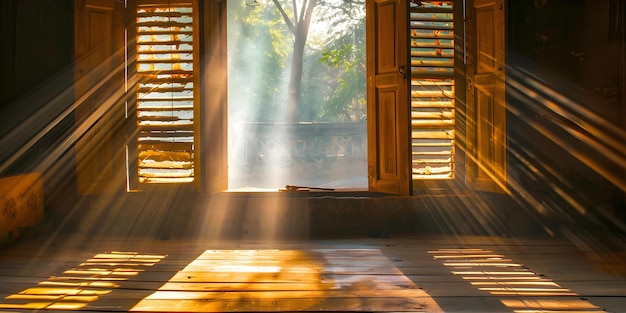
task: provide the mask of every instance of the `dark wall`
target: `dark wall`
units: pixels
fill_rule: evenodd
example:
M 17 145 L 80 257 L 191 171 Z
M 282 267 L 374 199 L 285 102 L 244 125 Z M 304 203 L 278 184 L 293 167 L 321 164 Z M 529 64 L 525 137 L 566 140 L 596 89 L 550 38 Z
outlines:
M 3 68 L 0 72 L 0 102 L 2 105 L 0 109 L 3 109 L 10 99 L 11 100 L 15 95 L 15 79 L 14 75 L 15 71 L 15 6 L 15 0 L 0 1 L 0 38 L 2 38 L 2 45 L 0 45 L 0 68 Z
M 30 91 L 36 86 L 44 82 L 71 65 L 73 29 L 73 1 L 61 0 L 5 0 L 0 4 L 1 32 L 3 40 L 0 51 L 2 66 L 2 83 L 0 91 L 0 102 L 3 108 L 11 101 Z
M 624 184 L 625 176 L 623 161 L 624 152 L 619 144 L 624 145 L 625 106 L 624 99 L 624 0 L 523 0 L 509 1 L 507 39 L 507 103 L 510 109 L 508 119 L 510 172 L 521 185 L 519 188 L 538 210 L 551 213 L 561 220 L 582 221 L 601 228 L 616 224 L 616 220 L 626 221 L 625 196 L 619 184 Z
M 54 97 L 71 86 L 73 39 L 73 1 L 61 0 L 5 0 L 0 3 L 0 33 L 2 40 L 0 47 L 0 64 L 2 69 L 0 78 L 0 135 L 4 135 L 44 106 Z M 32 125 L 34 129 L 38 125 Z
M 71 133 L 74 123 L 72 114 L 52 124 L 53 120 L 73 102 L 73 11 L 74 1 L 66 0 L 1 0 L 0 8 L 0 88 L 0 165 L 11 164 L 0 172 L 0 176 L 7 176 L 38 171 L 37 167 L 48 157 L 57 145 Z M 73 183 L 73 153 L 67 153 L 62 156 L 58 156 L 55 165 L 56 172 L 44 178 L 46 204 L 53 203 L 55 197 L 67 198 L 67 192 L 60 193 L 56 190 L 74 190 L 65 185 Z M 14 161 L 5 163 L 19 149 L 42 130 L 45 135 Z

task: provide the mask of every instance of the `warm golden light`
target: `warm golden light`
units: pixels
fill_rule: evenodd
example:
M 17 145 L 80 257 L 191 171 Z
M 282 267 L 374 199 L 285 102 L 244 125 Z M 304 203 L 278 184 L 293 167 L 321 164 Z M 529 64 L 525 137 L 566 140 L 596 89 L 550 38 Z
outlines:
M 124 281 L 143 272 L 143 269 L 136 269 L 137 265 L 142 266 L 152 266 L 165 257 L 158 255 L 143 255 L 133 252 L 114 252 L 97 254 L 75 268 L 64 271 L 63 273 L 75 276 L 51 276 L 45 281 L 39 283 L 37 287 L 28 288 L 18 293 L 5 297 L 6 303 L 0 303 L 0 309 L 22 309 L 41 310 L 45 309 L 68 310 L 79 310 L 104 296 L 109 294 L 121 285 L 112 281 Z
M 414 311 L 443 312 L 436 302 L 427 294 L 416 286 L 393 265 L 379 250 L 367 249 L 325 249 L 303 250 L 206 250 L 182 270 L 173 275 L 161 288 L 143 299 L 133 307 L 130 311 L 155 312 L 215 312 L 238 311 L 337 311 L 353 310 L 387 311 L 390 306 L 402 305 L 403 310 Z M 381 269 L 393 274 L 391 278 L 380 275 L 346 275 L 351 269 L 371 266 L 373 259 Z M 376 297 L 375 301 L 363 301 Z
M 499 255 L 494 255 L 493 251 L 478 249 L 442 249 L 427 251 L 436 259 L 441 260 L 445 266 L 456 268 L 462 267 L 469 269 L 465 271 L 451 271 L 454 275 L 458 275 L 480 290 L 496 296 L 534 297 L 527 299 L 501 299 L 501 302 L 515 313 L 566 312 L 574 313 L 593 312 L 602 312 L 602 309 L 586 301 L 570 298 L 579 295 L 569 289 L 564 288 L 555 282 L 539 275 L 526 268 L 521 264 L 510 262 L 508 258 L 506 263 L 501 263 L 505 256 Z M 494 258 L 494 263 L 484 262 L 484 259 Z M 488 269 L 492 268 L 497 270 L 475 271 L 474 268 L 483 269 Z M 457 262 L 461 259 L 465 262 Z M 510 269 L 502 271 L 498 269 Z M 550 297 L 549 299 L 541 297 Z
M 515 312 L 544 312 L 547 310 L 562 311 L 569 310 L 573 310 L 577 313 L 588 312 L 597 312 L 601 309 L 585 300 L 575 299 L 562 299 L 558 300 L 538 299 L 525 299 L 523 300 L 511 299 L 500 300 L 507 308 L 515 309 Z

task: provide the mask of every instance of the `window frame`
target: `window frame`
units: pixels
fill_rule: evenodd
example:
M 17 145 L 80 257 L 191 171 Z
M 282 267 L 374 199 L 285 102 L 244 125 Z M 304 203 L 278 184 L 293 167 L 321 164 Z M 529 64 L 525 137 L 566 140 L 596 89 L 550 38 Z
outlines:
M 195 179 L 192 185 L 194 189 L 206 193 L 212 193 L 228 191 L 228 121 L 227 39 L 226 32 L 227 15 L 226 0 L 181 0 L 181 2 L 192 2 L 195 8 L 194 13 L 194 33 L 194 51 L 198 56 L 194 63 L 194 69 L 199 73 L 197 86 L 203 86 L 194 90 L 195 117 L 198 122 L 194 124 L 195 140 Z M 398 103 L 399 112 L 393 120 L 397 124 L 390 128 L 394 138 L 395 152 L 391 160 L 396 166 L 392 171 L 395 176 L 391 184 L 381 183 L 380 167 L 387 161 L 380 154 L 388 152 L 385 147 L 380 145 L 385 134 L 380 125 L 377 115 L 370 115 L 370 110 L 376 108 L 375 100 L 377 96 L 373 91 L 374 81 L 372 69 L 377 55 L 369 50 L 375 46 L 376 39 L 369 30 L 375 20 L 372 11 L 373 6 L 383 4 L 394 5 L 395 23 L 391 23 L 396 32 L 393 56 L 394 63 L 388 77 L 395 75 L 396 79 L 386 80 L 387 88 L 390 81 L 406 81 L 403 76 L 410 61 L 406 47 L 408 39 L 408 1 L 377 0 L 366 2 L 367 45 L 368 51 L 366 58 L 368 70 L 367 94 L 368 102 L 368 168 L 369 184 L 367 190 L 359 190 L 358 193 L 379 193 L 409 195 L 423 187 L 429 188 L 438 184 L 438 181 L 428 181 L 425 185 L 410 178 L 412 168 L 410 161 L 410 112 L 408 108 L 409 92 L 401 92 L 394 97 L 403 104 Z M 465 74 L 463 70 L 466 65 L 465 37 L 455 44 L 456 55 L 455 62 L 456 99 L 465 104 Z M 465 33 L 464 7 L 455 4 L 454 19 L 456 38 Z M 469 157 L 461 155 L 468 143 L 457 141 L 456 145 L 461 145 L 463 151 L 455 150 L 455 171 L 460 171 L 466 168 L 461 164 Z M 127 135 L 134 130 L 132 126 L 135 122 L 133 105 L 131 102 L 126 110 L 128 130 Z M 461 126 L 468 121 L 462 120 L 456 127 L 458 136 L 467 140 L 467 130 Z M 139 188 L 131 182 L 127 182 L 128 190 L 156 190 L 149 188 Z M 456 172 L 454 181 L 465 179 L 465 173 Z M 133 160 L 130 156 L 127 163 L 127 170 L 132 172 Z M 126 38 L 134 38 L 133 27 L 129 27 Z M 131 8 L 139 2 L 148 0 L 127 0 Z M 127 140 L 127 148 L 132 151 L 133 145 L 132 140 Z M 127 17 L 127 25 L 133 25 L 134 17 Z M 134 53 L 127 51 L 129 60 L 133 60 Z M 167 3 L 167 0 L 154 0 L 149 2 Z M 309 194 L 329 194 L 328 190 Z M 127 78 L 134 74 L 131 65 Z M 461 106 L 462 113 L 466 113 L 469 108 Z M 344 192 L 344 190 L 337 190 L 329 193 L 335 194 Z M 401 84 L 402 88 L 407 88 L 408 84 Z M 349 193 L 355 190 L 345 190 Z M 126 90 L 132 91 L 132 87 Z

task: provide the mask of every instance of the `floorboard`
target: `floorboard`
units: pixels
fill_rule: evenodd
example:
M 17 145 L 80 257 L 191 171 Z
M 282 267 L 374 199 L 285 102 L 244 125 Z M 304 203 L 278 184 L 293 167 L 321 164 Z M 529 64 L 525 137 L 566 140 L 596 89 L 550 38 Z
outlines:
M 332 240 L 276 242 L 254 241 L 229 241 L 155 240 L 142 238 L 93 240 L 82 238 L 30 239 L 0 250 L 0 311 L 21 312 L 52 310 L 56 313 L 69 312 L 277 312 L 309 311 L 336 312 L 567 312 L 626 312 L 626 277 L 621 270 L 626 264 L 619 251 L 603 259 L 593 256 L 566 242 L 555 240 L 513 240 L 501 238 L 460 237 L 455 240 L 448 238 L 399 237 L 388 239 L 357 238 Z

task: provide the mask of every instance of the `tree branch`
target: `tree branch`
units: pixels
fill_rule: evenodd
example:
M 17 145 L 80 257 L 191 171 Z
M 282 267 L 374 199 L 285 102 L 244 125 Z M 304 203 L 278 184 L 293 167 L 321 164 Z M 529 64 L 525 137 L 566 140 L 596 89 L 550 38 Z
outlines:
M 307 0 L 304 0 L 302 4 L 302 8 L 301 8 L 299 21 L 302 22 L 304 18 L 304 13 L 307 9 Z M 295 3 L 295 0 L 294 1 Z
M 294 19 L 294 23 L 296 26 L 299 22 L 298 16 L 297 14 L 298 10 L 297 8 L 297 4 L 296 0 L 292 0 L 293 9 Z
M 280 12 L 291 33 L 295 35 L 296 30 L 295 29 L 294 25 L 278 1 L 279 0 L 272 0 L 273 2 Z
M 306 13 L 303 17 L 303 21 L 305 21 L 304 27 L 305 27 L 304 31 L 308 34 L 308 30 L 310 25 L 311 20 L 314 7 L 317 5 L 317 0 L 311 0 L 306 8 Z M 304 14 L 305 9 L 304 6 L 302 10 Z

